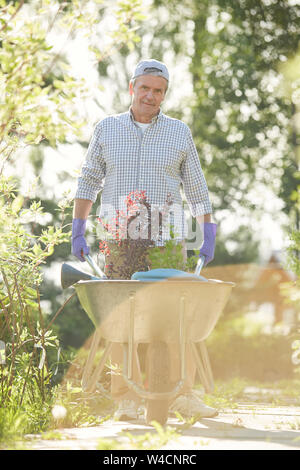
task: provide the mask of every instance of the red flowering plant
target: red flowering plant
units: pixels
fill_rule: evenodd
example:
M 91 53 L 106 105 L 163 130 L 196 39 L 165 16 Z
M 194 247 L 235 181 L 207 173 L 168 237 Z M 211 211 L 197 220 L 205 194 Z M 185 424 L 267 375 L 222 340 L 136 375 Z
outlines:
M 157 208 L 153 209 L 147 199 L 145 191 L 131 191 L 125 199 L 125 210 L 117 210 L 115 218 L 109 223 L 100 218 L 99 219 L 107 235 L 108 241 L 101 240 L 99 243 L 99 251 L 105 255 L 106 261 L 105 269 L 109 278 L 118 279 L 130 279 L 133 273 L 137 271 L 144 271 L 149 269 L 149 260 L 148 256 L 150 248 L 155 246 L 155 238 L 162 235 L 162 217 L 166 210 L 166 206 L 158 215 L 158 231 L 156 231 L 156 236 L 151 233 L 151 215 L 153 220 L 157 220 L 153 215 Z M 167 206 L 172 204 L 170 197 L 168 195 Z
M 125 199 L 125 210 L 117 210 L 115 218 L 108 223 L 99 217 L 99 220 L 103 227 L 109 240 L 106 241 L 102 240 L 99 243 L 99 248 L 106 258 L 106 263 L 105 268 L 109 278 L 129 279 L 134 272 L 140 270 L 144 270 L 148 268 L 147 253 L 149 248 L 154 245 L 150 235 L 151 225 L 150 221 L 151 215 L 151 209 L 150 205 L 147 201 L 145 191 L 131 191 Z

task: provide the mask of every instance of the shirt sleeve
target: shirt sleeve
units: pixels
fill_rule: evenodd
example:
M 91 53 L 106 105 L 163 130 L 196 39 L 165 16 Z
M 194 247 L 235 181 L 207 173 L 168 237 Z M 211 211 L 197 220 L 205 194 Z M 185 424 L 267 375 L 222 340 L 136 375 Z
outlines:
M 75 198 L 86 199 L 90 200 L 94 203 L 99 192 L 103 187 L 106 170 L 106 166 L 102 151 L 101 140 L 101 127 L 99 122 L 95 128 L 88 149 L 84 164 L 82 165 L 81 175 L 78 179 L 78 184 Z
M 212 213 L 212 207 L 210 202 L 207 184 L 202 170 L 199 158 L 192 136 L 190 129 L 187 129 L 187 139 L 186 156 L 181 167 L 181 174 L 184 192 L 192 215 L 194 217 Z

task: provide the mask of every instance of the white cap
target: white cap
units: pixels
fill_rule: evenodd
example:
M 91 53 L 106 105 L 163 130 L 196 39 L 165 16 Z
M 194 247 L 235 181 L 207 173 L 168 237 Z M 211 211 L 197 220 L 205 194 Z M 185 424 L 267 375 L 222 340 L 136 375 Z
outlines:
M 140 76 L 145 75 L 151 75 L 160 76 L 164 78 L 168 81 L 169 81 L 169 73 L 167 68 L 165 64 L 161 62 L 154 59 L 150 59 L 148 60 L 144 60 L 138 63 L 138 64 L 135 69 L 134 73 L 131 79 L 134 79 Z

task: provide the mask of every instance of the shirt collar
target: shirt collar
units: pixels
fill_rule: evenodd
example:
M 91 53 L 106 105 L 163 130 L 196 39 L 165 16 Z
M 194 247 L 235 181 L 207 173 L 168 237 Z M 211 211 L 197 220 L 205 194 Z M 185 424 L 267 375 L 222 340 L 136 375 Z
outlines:
M 151 123 L 156 123 L 160 118 L 161 120 L 161 118 L 163 114 L 161 109 L 160 107 L 159 113 L 155 116 L 152 118 Z M 129 110 L 129 115 L 132 122 L 135 120 L 134 117 L 132 109 L 132 107 L 130 107 Z

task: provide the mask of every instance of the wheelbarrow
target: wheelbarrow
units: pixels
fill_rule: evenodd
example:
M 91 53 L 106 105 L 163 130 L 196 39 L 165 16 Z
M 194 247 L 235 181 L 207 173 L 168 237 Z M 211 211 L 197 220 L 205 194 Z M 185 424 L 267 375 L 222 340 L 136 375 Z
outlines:
M 79 271 L 72 273 L 72 281 L 81 305 L 93 323 L 96 329 L 82 376 L 82 387 L 87 392 L 93 392 L 107 360 L 113 343 L 121 343 L 123 347 L 123 364 L 122 371 L 123 377 L 129 388 L 146 402 L 146 422 L 156 421 L 163 425 L 167 422 L 169 402 L 181 392 L 186 376 L 186 346 L 190 345 L 200 379 L 206 393 L 211 393 L 214 387 L 213 378 L 205 341 L 214 328 L 230 296 L 234 283 L 204 278 L 200 273 L 205 259 L 200 259 L 194 275 L 184 276 L 179 271 L 175 277 L 170 277 L 157 281 L 150 278 L 141 280 L 108 280 L 92 261 L 90 257 L 85 258 L 93 268 L 99 278 L 86 274 L 82 277 Z M 147 376 L 148 388 L 133 380 L 133 360 L 136 354 L 135 344 L 148 343 L 148 365 Z M 168 346 L 171 342 L 177 344 L 180 354 L 180 376 L 176 383 L 170 382 L 170 366 L 168 358 Z M 93 371 L 94 360 L 101 338 L 105 340 L 105 349 L 100 361 Z M 62 284 L 65 288 L 70 282 L 66 281 L 68 266 L 65 265 L 62 271 Z

